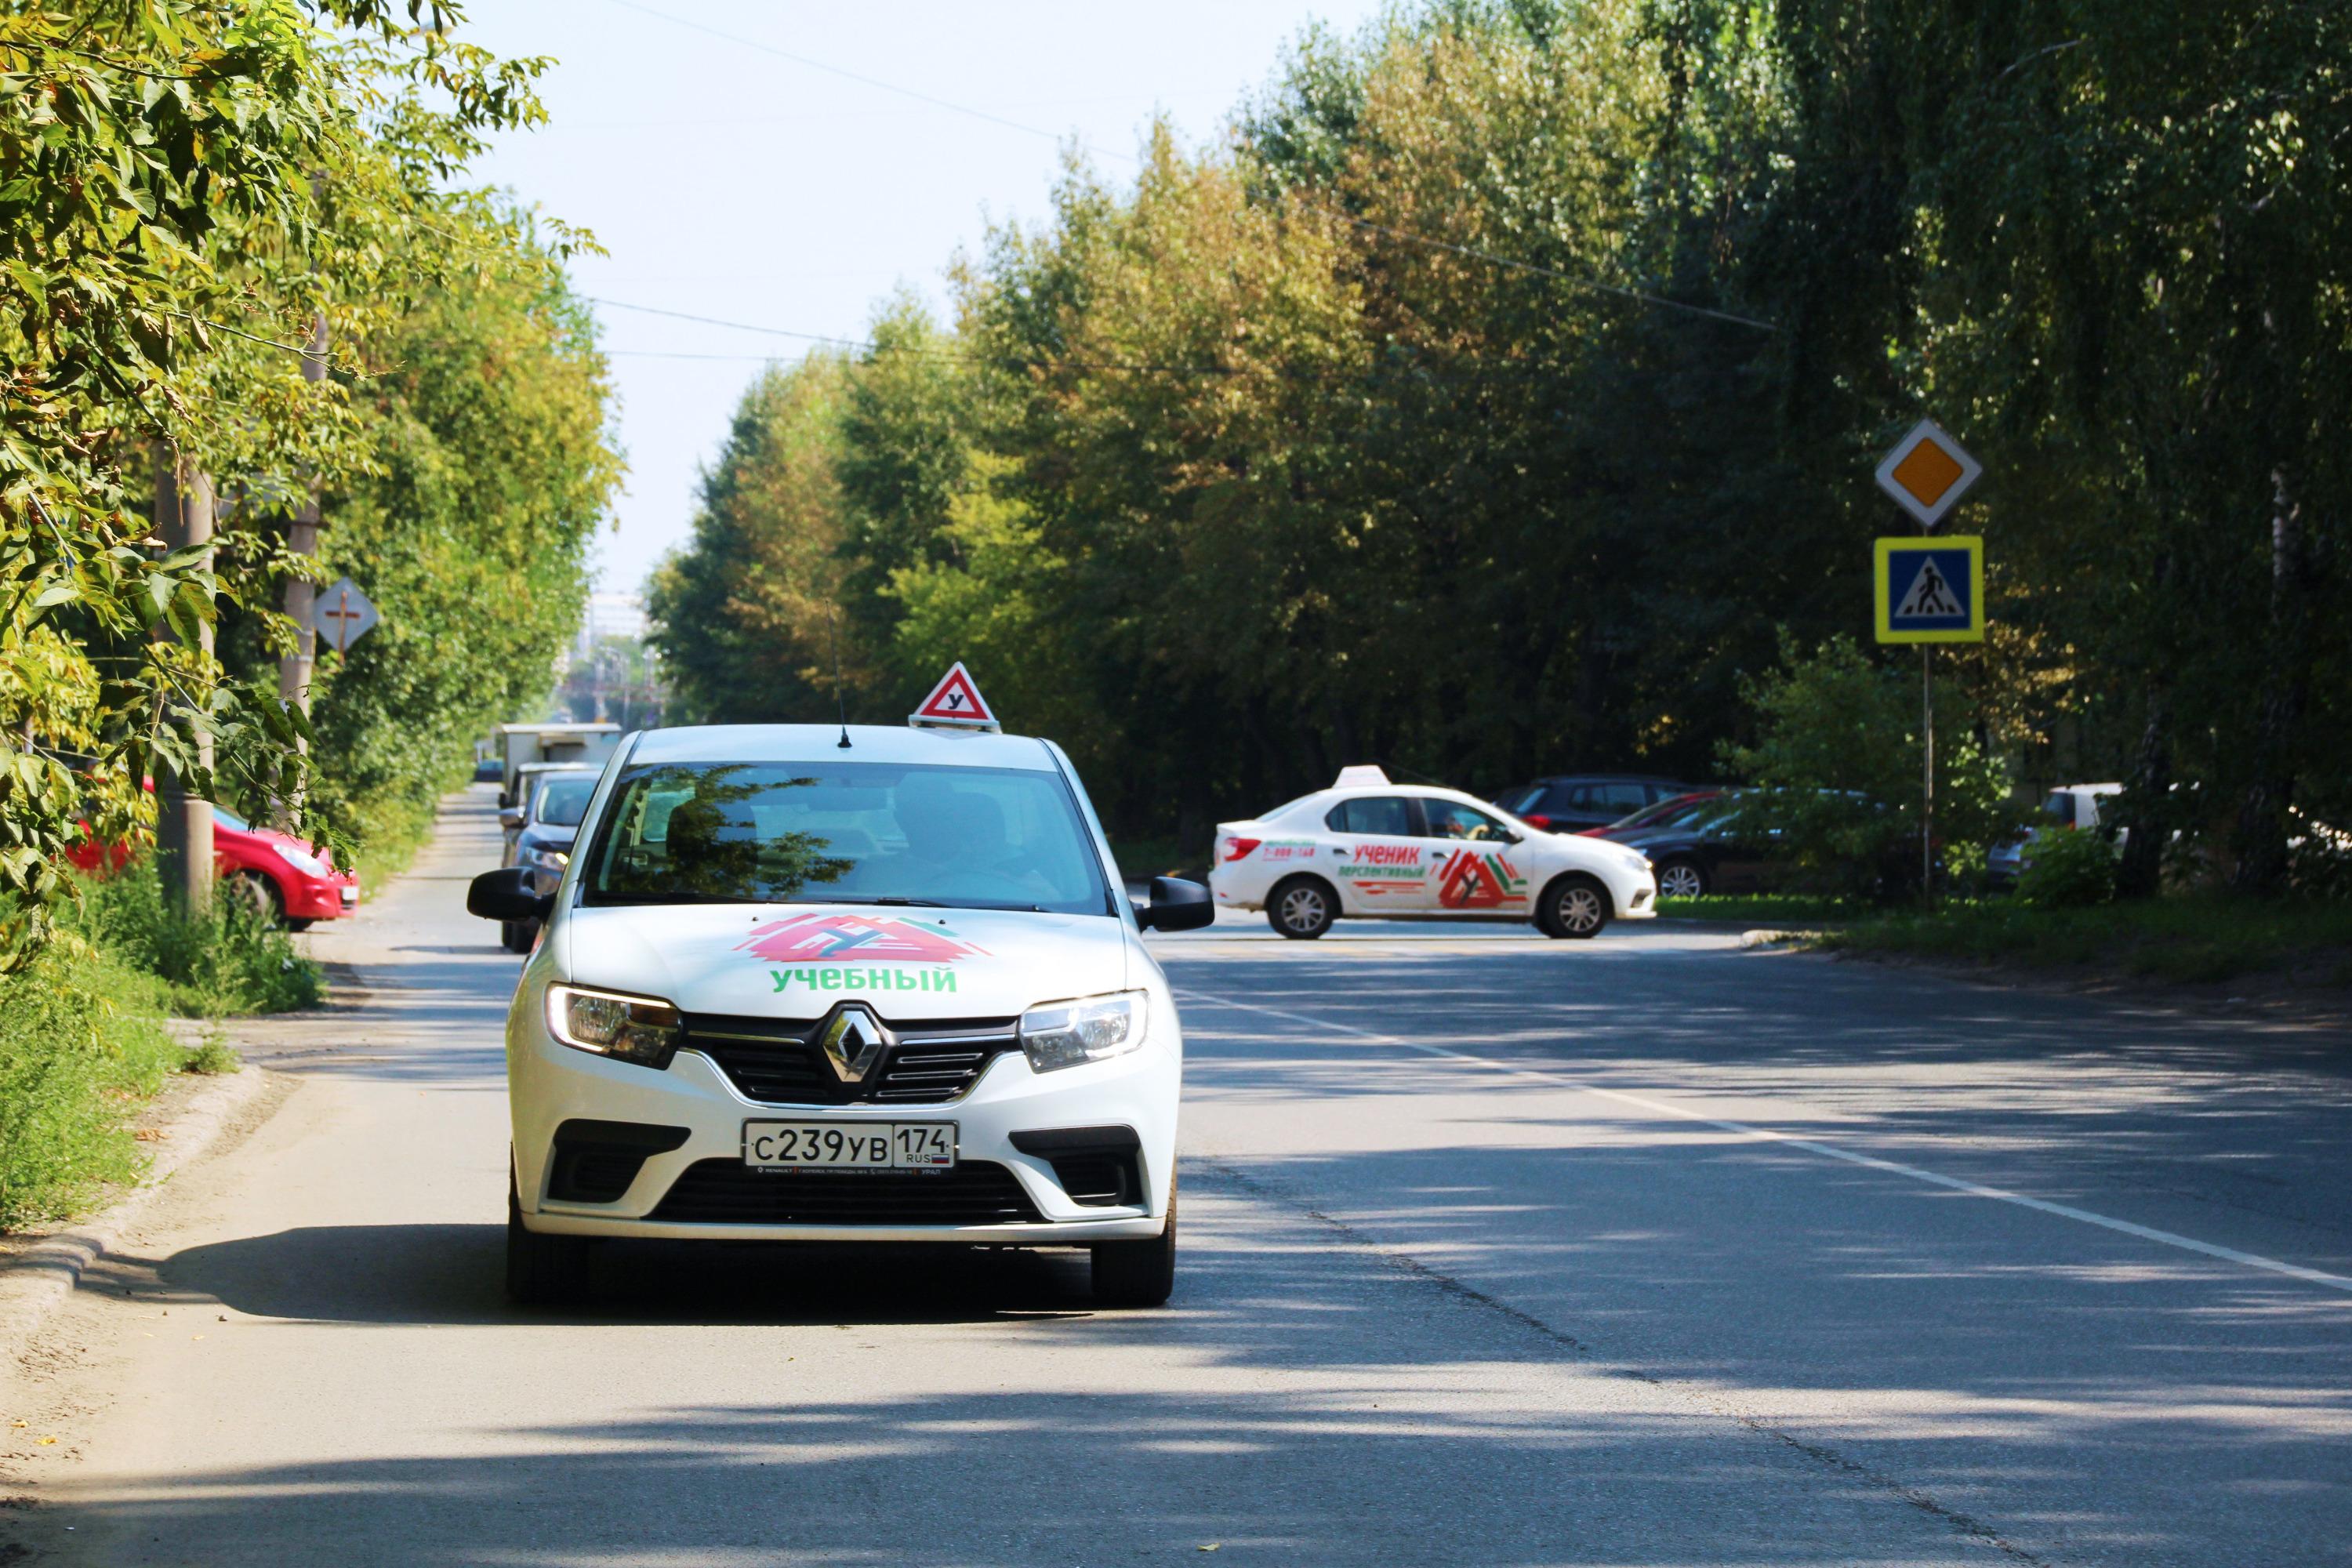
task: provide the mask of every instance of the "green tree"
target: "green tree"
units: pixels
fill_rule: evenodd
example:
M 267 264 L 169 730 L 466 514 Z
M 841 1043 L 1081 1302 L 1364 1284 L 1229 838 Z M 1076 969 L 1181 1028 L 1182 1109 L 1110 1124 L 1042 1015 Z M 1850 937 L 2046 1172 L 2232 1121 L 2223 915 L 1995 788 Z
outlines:
M 1725 743 L 1723 760 L 1732 773 L 1753 786 L 1738 805 L 1744 827 L 1776 832 L 1782 850 L 1804 876 L 1836 892 L 1882 897 L 1918 887 L 1924 774 L 1921 694 L 1917 681 L 1899 668 L 1873 660 L 1851 639 L 1838 637 L 1806 656 L 1792 643 L 1783 644 L 1783 666 L 1744 682 L 1759 736 L 1753 744 Z M 2021 815 L 2012 803 L 2005 767 L 1968 728 L 1939 729 L 1936 748 L 1934 837 L 1943 863 L 1981 865 L 1985 850 L 2015 829 Z M 1938 708 L 1948 716 L 1958 708 L 1948 689 Z
M 839 356 L 814 353 L 795 365 L 765 370 L 740 402 L 727 443 L 716 465 L 706 473 L 690 542 L 664 561 L 648 584 L 649 637 L 671 680 L 678 722 L 812 721 L 834 711 L 831 664 L 850 539 L 838 470 L 848 367 Z

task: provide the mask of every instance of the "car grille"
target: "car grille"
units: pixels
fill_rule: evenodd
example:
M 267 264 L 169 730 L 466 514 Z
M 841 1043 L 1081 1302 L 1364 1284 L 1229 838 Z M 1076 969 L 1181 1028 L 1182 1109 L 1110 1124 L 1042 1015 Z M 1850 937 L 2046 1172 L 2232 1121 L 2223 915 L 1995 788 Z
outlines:
M 875 1226 L 1042 1224 L 1045 1220 L 1009 1170 L 992 1162 L 966 1161 L 944 1172 L 764 1172 L 728 1158 L 697 1162 L 678 1177 L 650 1217 L 658 1221 L 735 1225 Z
M 709 1057 L 747 1098 L 762 1103 L 815 1105 L 877 1103 L 919 1105 L 950 1102 L 968 1090 L 995 1057 L 1017 1047 L 1014 1019 L 926 1020 L 921 1026 L 892 1030 L 898 1040 L 863 1083 L 842 1082 L 814 1038 L 822 1020 L 797 1021 L 687 1014 L 680 1045 Z

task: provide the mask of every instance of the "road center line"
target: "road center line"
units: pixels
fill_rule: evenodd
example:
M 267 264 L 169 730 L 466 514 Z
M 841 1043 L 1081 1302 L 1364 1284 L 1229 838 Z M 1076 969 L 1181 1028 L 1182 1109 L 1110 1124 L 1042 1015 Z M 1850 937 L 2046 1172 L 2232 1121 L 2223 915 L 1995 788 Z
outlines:
M 2352 1279 L 2234 1249 L 2105 1215 L 1956 1177 L 1763 1127 L 1713 1117 L 1646 1096 L 1598 1086 L 1552 1071 L 1528 1068 L 1261 1005 L 1186 992 L 1178 993 L 1185 1002 L 1255 1012 L 1573 1090 L 1756 1140 L 1780 1144 L 1824 1157 L 1982 1198 L 1990 1199 L 2264 1272 L 2273 1273 L 2351 1294 Z

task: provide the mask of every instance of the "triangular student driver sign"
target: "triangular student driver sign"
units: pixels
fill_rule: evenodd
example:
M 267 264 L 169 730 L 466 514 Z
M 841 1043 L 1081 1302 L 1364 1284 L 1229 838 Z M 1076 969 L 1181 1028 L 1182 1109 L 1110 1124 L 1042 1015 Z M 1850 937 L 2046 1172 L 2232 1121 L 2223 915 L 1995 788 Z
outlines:
M 908 723 L 917 726 L 954 726 L 995 731 L 1002 727 L 962 663 L 958 660 L 908 718 Z

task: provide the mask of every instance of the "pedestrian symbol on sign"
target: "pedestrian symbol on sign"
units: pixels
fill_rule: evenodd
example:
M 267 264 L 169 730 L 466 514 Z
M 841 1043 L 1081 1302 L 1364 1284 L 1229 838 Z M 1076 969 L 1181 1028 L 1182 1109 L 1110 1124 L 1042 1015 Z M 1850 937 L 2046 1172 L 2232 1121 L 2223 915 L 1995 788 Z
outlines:
M 1984 639 L 1982 540 L 1970 535 L 1909 538 L 1882 538 L 1875 542 L 1875 594 L 1877 641 L 1885 643 L 1980 642 Z
M 1927 554 L 1922 561 L 1902 602 L 1894 613 L 1895 620 L 1965 616 L 1966 608 L 1956 597 L 1938 568 L 1934 554 Z

